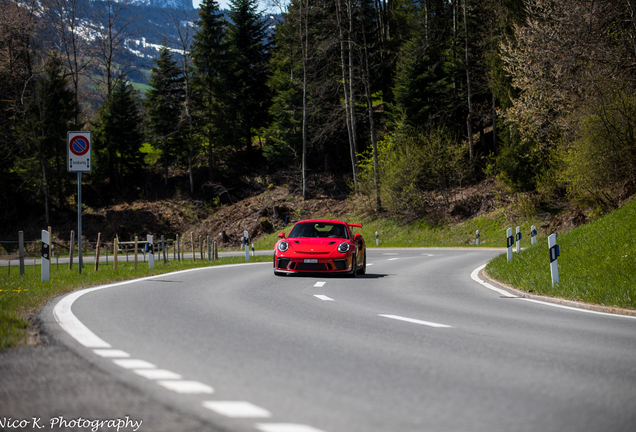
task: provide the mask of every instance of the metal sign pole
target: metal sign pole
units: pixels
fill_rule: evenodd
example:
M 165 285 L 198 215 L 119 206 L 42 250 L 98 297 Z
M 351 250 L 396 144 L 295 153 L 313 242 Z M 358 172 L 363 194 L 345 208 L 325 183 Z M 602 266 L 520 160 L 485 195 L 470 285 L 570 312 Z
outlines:
M 81 188 L 82 176 L 82 172 L 77 172 L 78 190 L 78 262 L 79 274 L 81 274 L 83 265 L 82 248 L 82 210 L 81 206 L 82 200 Z

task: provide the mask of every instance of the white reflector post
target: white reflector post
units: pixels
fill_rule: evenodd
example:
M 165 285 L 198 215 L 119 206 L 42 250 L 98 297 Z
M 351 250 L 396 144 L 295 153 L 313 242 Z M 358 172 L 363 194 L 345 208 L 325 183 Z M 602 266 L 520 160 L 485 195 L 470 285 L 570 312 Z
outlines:
M 536 239 L 537 233 L 536 228 L 533 224 L 531 227 L 531 244 L 534 245 L 536 244 Z
M 507 252 L 507 260 L 508 262 L 512 262 L 513 257 L 512 252 L 512 247 L 514 244 L 514 238 L 512 234 L 512 228 L 508 228 L 506 232 Z
M 148 260 L 149 265 L 149 269 L 154 269 L 154 251 L 153 238 L 151 235 L 147 235 L 147 239 L 148 255 L 149 259 Z
M 41 264 L 41 282 L 49 282 L 50 266 L 50 234 L 47 230 L 42 230 L 42 241 Z
M 520 226 L 517 226 L 516 229 L 516 252 L 518 253 L 520 252 L 520 248 L 521 232 Z
M 557 244 L 557 234 L 553 234 L 548 237 L 548 244 L 550 256 L 550 267 L 551 273 L 552 285 L 559 284 L 559 273 L 558 264 L 559 248 Z

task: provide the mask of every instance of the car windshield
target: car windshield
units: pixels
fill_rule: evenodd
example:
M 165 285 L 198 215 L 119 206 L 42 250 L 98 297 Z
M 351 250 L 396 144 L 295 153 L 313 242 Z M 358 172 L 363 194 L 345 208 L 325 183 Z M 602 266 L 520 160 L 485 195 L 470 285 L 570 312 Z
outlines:
M 302 223 L 296 224 L 290 233 L 288 237 L 313 237 L 336 238 L 347 238 L 347 232 L 345 224 L 315 222 L 310 223 Z

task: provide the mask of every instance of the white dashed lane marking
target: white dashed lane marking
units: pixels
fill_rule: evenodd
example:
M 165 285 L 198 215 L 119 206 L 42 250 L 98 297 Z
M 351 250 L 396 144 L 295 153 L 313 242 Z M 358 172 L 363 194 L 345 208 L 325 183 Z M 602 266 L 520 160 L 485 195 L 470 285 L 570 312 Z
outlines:
M 210 394 L 215 393 L 212 387 L 197 381 L 163 380 L 158 382 L 158 384 L 168 389 L 181 394 L 201 394 L 205 393 Z
M 98 355 L 102 357 L 113 358 L 126 358 L 131 357 L 129 356 L 131 355 L 124 351 L 115 349 L 94 349 L 93 352 Z
M 117 360 L 112 360 L 115 364 L 126 369 L 144 369 L 155 368 L 157 366 L 144 360 L 134 359 L 119 359 Z
M 425 321 L 411 318 L 394 315 L 380 314 L 379 316 L 391 319 L 422 325 L 438 328 L 451 328 L 451 326 L 443 324 Z
M 315 282 L 317 283 L 313 286 L 316 287 L 321 287 L 325 285 L 326 283 L 327 282 L 318 281 L 320 282 Z
M 205 401 L 201 404 L 206 408 L 207 408 L 221 415 L 232 418 L 267 418 L 271 417 L 271 413 L 268 411 L 251 403 L 244 401 Z
M 132 371 L 141 376 L 150 380 L 167 380 L 171 379 L 178 380 L 182 378 L 181 375 L 171 371 L 163 369 L 136 369 Z
M 317 298 L 324 301 L 333 301 L 335 300 L 325 295 L 313 295 Z
M 259 431 L 264 432 L 325 432 L 310 426 L 300 424 L 284 423 L 262 423 L 255 426 Z
M 389 258 L 388 261 L 390 261 L 400 259 L 396 257 L 397 258 Z

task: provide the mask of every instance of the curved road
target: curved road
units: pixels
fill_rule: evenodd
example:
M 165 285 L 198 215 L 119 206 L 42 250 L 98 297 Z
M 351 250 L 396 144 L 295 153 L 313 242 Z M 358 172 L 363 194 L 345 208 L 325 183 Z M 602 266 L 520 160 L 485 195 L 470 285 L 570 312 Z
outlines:
M 166 404 L 223 430 L 276 432 L 539 431 L 633 431 L 636 426 L 636 322 L 634 318 L 565 309 L 506 296 L 471 280 L 471 273 L 501 251 L 472 249 L 371 249 L 368 256 L 368 274 L 354 279 L 319 276 L 274 277 L 271 264 L 252 264 L 192 270 L 70 294 L 48 308 L 67 331 L 53 324 L 54 336 L 106 371 Z

